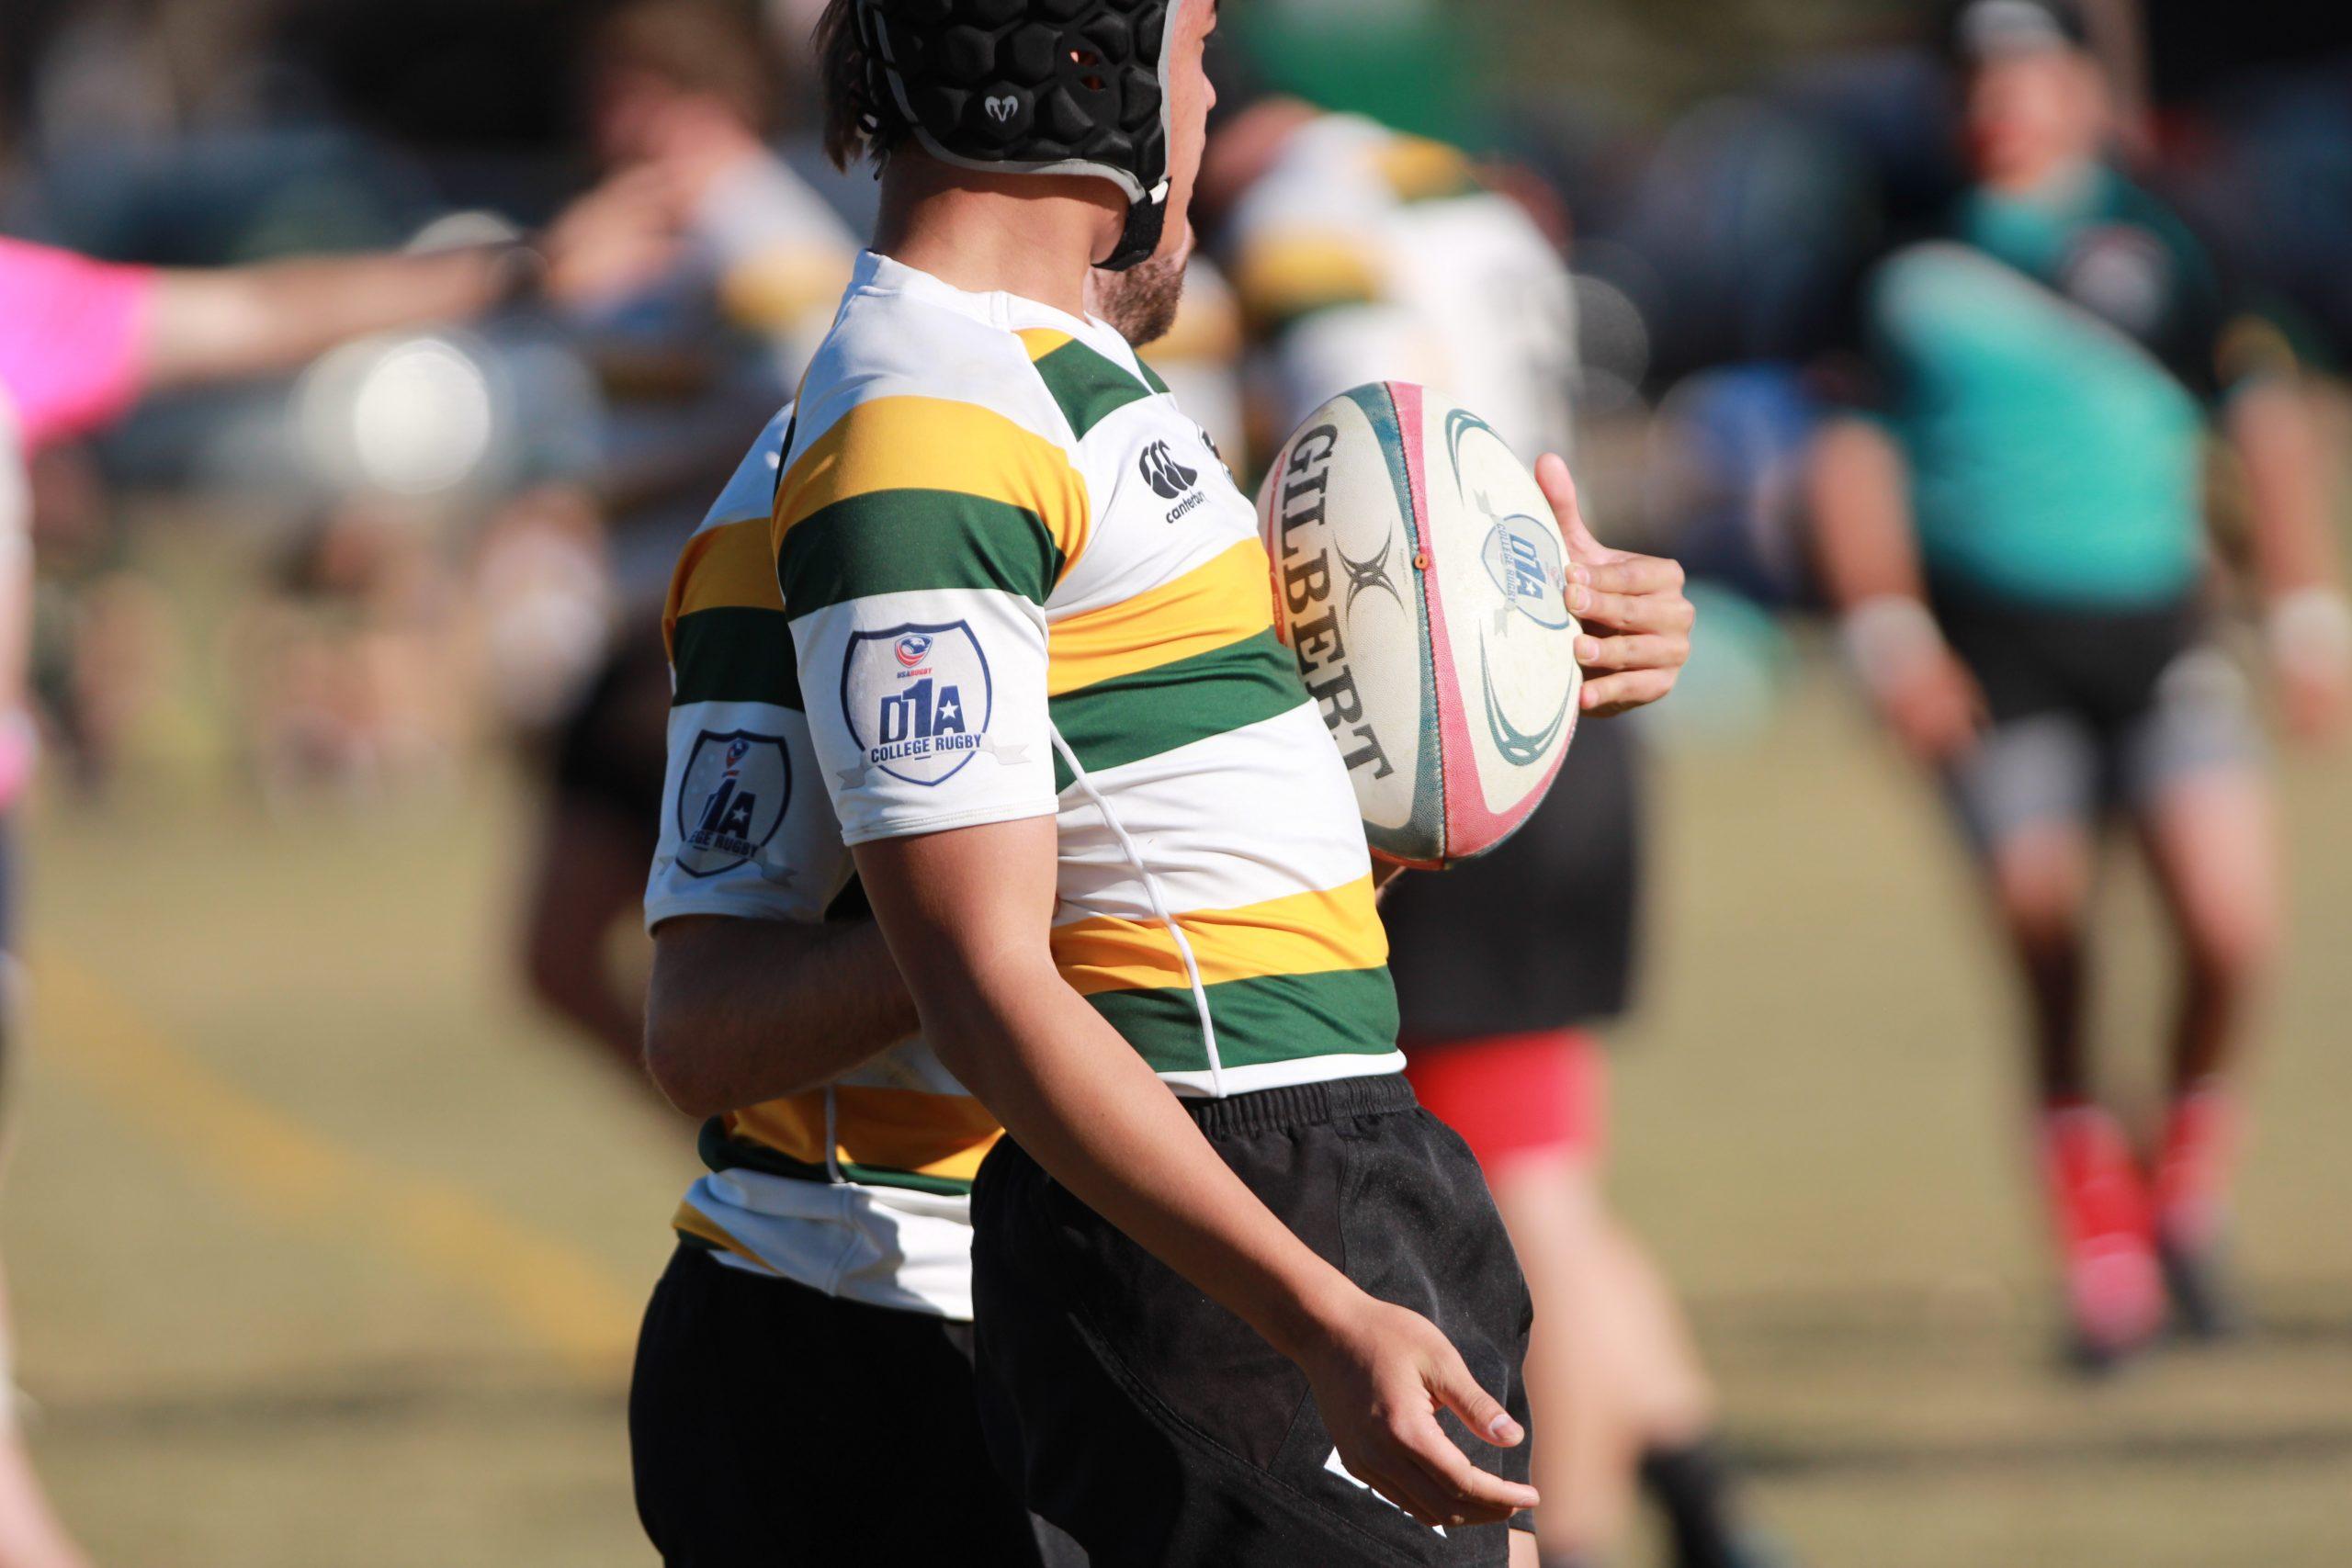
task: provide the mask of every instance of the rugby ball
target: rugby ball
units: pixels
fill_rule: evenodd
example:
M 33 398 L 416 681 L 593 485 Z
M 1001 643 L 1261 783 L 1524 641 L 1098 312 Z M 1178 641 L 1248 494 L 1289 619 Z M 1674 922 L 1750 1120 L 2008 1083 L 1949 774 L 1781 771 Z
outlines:
M 1566 604 L 1566 553 L 1558 524 L 1531 472 L 1481 418 L 1419 386 L 1391 381 L 1351 389 L 1312 413 L 1281 448 L 1259 498 L 1261 525 L 1272 567 L 1277 627 L 1346 762 L 1374 854 L 1412 867 L 1437 868 L 1491 851 L 1533 813 L 1555 777 L 1576 730 L 1582 676 L 1574 650 L 1579 629 Z

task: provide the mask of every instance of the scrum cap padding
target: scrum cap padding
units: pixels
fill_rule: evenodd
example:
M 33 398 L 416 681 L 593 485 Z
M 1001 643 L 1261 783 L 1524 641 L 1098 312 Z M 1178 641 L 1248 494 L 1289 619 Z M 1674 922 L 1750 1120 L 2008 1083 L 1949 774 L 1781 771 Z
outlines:
M 1107 266 L 1129 266 L 1155 251 L 1165 220 L 1169 181 L 1168 55 L 1177 11 L 1176 0 L 858 0 L 857 13 L 872 80 L 869 96 L 878 116 L 912 134 L 928 152 L 959 167 L 1109 179 L 1130 204 L 1127 229 Z

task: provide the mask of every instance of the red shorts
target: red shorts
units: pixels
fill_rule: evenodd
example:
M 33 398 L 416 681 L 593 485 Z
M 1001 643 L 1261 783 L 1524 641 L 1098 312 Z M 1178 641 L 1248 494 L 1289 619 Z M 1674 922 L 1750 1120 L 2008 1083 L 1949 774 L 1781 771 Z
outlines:
M 1489 1176 L 1515 1157 L 1537 1154 L 1565 1154 L 1596 1160 L 1601 1152 L 1606 1122 L 1607 1073 L 1603 1052 L 1596 1037 L 1585 1030 L 1565 1029 L 1476 1039 L 1406 1043 L 1407 1075 L 1421 1105 L 1461 1134 Z

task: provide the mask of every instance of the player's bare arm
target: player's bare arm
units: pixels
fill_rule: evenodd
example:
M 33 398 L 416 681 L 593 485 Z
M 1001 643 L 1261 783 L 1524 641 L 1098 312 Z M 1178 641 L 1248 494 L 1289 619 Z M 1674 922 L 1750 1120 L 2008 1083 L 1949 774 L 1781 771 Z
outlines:
M 159 390 L 290 371 L 348 338 L 469 320 L 534 290 L 559 301 L 594 298 L 651 271 L 675 248 L 679 215 L 666 191 L 646 181 L 615 180 L 582 197 L 534 243 L 463 245 L 437 251 L 287 259 L 232 268 L 166 271 L 158 276 L 144 346 L 146 389 Z
M 2352 716 L 2352 602 L 2346 598 L 2340 560 L 2329 525 L 2325 468 L 2302 394 L 2290 379 L 2274 377 L 2242 388 L 2230 400 L 2225 429 L 2245 477 L 2251 520 L 2257 584 L 2267 608 L 2267 639 L 2290 728 L 2307 739 L 2325 739 L 2340 735 Z
M 714 916 L 682 916 L 663 921 L 656 930 L 646 1021 L 645 1064 L 655 1085 L 679 1111 L 696 1117 L 714 1115 L 820 1088 L 915 1032 L 915 1008 L 877 928 L 870 922 L 829 925 Z
M 1932 766 L 1950 762 L 1973 746 L 1985 718 L 1984 699 L 1976 682 L 1946 644 L 1927 605 L 1924 578 L 1911 524 L 1903 457 L 1884 433 L 1861 419 L 1834 420 L 1816 440 L 1807 468 L 1807 490 L 1820 578 L 1832 605 L 1841 615 L 1849 656 L 1889 725 L 1915 758 Z
M 1535 1491 L 1478 1471 L 1444 1435 L 1436 1416 L 1449 1408 L 1489 1442 L 1512 1447 L 1524 1438 L 1499 1404 L 1476 1385 L 1447 1338 L 1418 1314 L 1374 1300 L 1294 1235 L 1222 1161 L 1149 1066 L 1057 973 L 1046 941 L 1057 886 L 1055 821 L 1041 818 L 857 845 L 859 872 L 940 1058 L 1002 1122 L 1010 1134 L 1074 1195 L 1256 1329 L 1304 1370 L 1349 1470 L 1427 1524 L 1492 1523 L 1536 1503 Z

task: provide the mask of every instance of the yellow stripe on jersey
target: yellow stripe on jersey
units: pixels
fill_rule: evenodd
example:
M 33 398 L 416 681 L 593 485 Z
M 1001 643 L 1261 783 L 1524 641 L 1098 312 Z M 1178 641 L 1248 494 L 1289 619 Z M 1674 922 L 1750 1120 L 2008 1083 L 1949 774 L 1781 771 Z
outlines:
M 717 608 L 751 608 L 781 611 L 785 608 L 770 547 L 771 524 L 767 517 L 755 517 L 705 529 L 688 541 L 673 573 L 664 621 L 673 626 L 686 615 Z
M 1272 567 L 1261 543 L 1247 538 L 1175 580 L 1114 605 L 1074 615 L 1050 625 L 1048 694 L 1054 696 L 1227 647 L 1254 636 L 1272 626 Z
M 1402 201 L 1418 202 L 1469 194 L 1478 188 L 1469 160 L 1461 151 L 1444 143 L 1413 136 L 1397 135 L 1374 155 L 1375 164 L 1393 193 Z
M 1329 307 L 1373 302 L 1383 297 L 1382 272 L 1376 256 L 1363 243 L 1343 236 L 1295 231 L 1271 234 L 1249 245 L 1237 269 L 1236 288 L 1251 321 L 1262 327 L 1277 325 Z
M 747 1139 L 777 1151 L 806 1166 L 821 1166 L 825 1159 L 825 1112 L 822 1090 L 765 1101 L 724 1117 L 729 1136 Z
M 1368 875 L 1333 890 L 1304 893 L 1238 908 L 1184 913 L 1176 917 L 1206 987 L 1234 980 L 1379 968 L 1389 952 Z M 1062 976 L 1081 995 L 1186 985 L 1189 979 L 1173 937 L 1159 921 L 1103 917 L 1083 919 L 1052 930 L 1051 951 Z
M 718 1249 L 731 1253 L 772 1272 L 770 1266 L 752 1250 L 690 1202 L 682 1201 L 673 1216 L 672 1226 L 674 1233 L 696 1238 Z
M 1221 291 L 1214 294 L 1196 288 L 1185 292 L 1178 316 L 1167 333 L 1138 354 L 1146 362 L 1162 365 L 1204 360 L 1220 368 L 1234 363 L 1245 347 L 1243 326 L 1237 301 Z
M 1086 482 L 1061 446 L 989 408 L 965 401 L 904 395 L 879 398 L 855 406 L 795 459 L 778 487 L 772 544 L 779 547 L 796 526 L 838 502 L 899 490 L 944 491 L 1021 509 L 1035 516 L 1063 557 L 1064 572 L 1083 555 L 1092 523 Z
M 853 270 L 847 259 L 828 246 L 785 245 L 769 247 L 729 267 L 718 281 L 721 311 L 730 321 L 755 331 L 771 333 L 795 330 L 811 321 L 819 309 L 831 313 Z
M 1050 329 L 1026 329 L 1015 333 L 1023 344 L 1031 362 L 1035 364 L 1074 341 L 1072 335 L 1067 333 Z
M 956 1181 L 969 1181 L 1002 1131 L 991 1113 L 975 1099 L 877 1087 L 839 1086 L 834 1090 L 839 1157 L 843 1164 L 867 1170 L 890 1170 Z
M 967 1184 L 1001 1131 L 996 1120 L 978 1100 L 966 1097 L 875 1087 L 838 1086 L 833 1090 L 834 1157 L 850 1179 L 887 1182 L 895 1175 Z M 816 1092 L 764 1102 L 726 1117 L 729 1136 L 772 1149 L 801 1166 L 820 1169 L 825 1166 L 826 1095 Z

